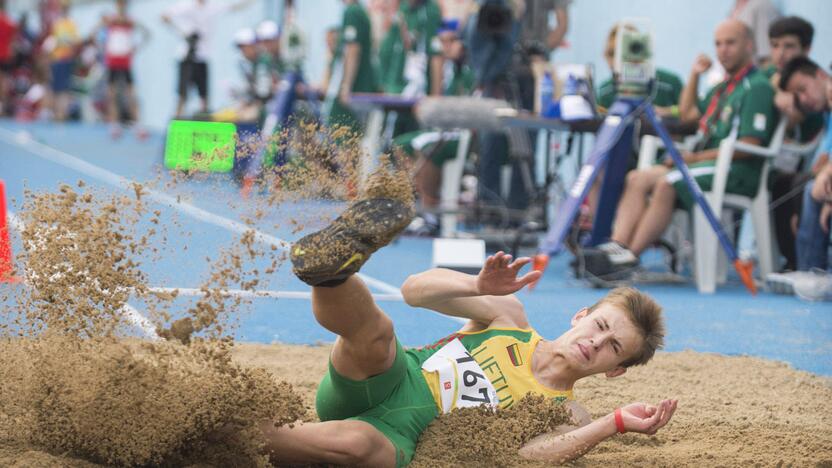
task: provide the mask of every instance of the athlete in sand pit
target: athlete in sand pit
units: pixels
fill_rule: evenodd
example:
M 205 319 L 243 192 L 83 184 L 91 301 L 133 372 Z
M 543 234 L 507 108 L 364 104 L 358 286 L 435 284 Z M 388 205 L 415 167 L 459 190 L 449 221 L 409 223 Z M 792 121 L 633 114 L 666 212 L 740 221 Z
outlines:
M 534 459 L 563 461 L 577 457 L 616 432 L 630 431 L 652 434 L 667 423 L 676 409 L 676 400 L 664 400 L 656 405 L 633 403 L 592 422 L 586 411 L 573 401 L 572 385 L 583 377 L 604 372 L 609 378 L 624 374 L 628 366 L 647 363 L 664 340 L 661 309 L 651 298 L 633 289 L 615 289 L 598 303 L 575 313 L 571 329 L 553 341 L 544 340 L 530 327 L 522 305 L 512 294 L 541 276 L 537 271 L 517 277 L 529 258 L 514 259 L 501 252 L 489 257 L 477 276 L 437 268 L 409 277 L 401 289 L 407 304 L 470 320 L 460 331 L 423 348 L 404 350 L 396 338 L 390 318 L 380 309 L 356 273 L 373 252 L 390 242 L 412 220 L 413 208 L 396 199 L 376 198 L 356 202 L 326 228 L 302 238 L 292 246 L 291 256 L 296 276 L 313 287 L 311 306 L 320 325 L 339 335 L 331 354 L 329 370 L 318 388 L 316 408 L 322 422 L 276 427 L 270 423 L 262 424 L 268 452 L 274 463 L 323 463 L 376 466 L 405 466 L 413 457 L 419 436 L 438 415 L 453 408 L 483 404 L 508 408 L 528 393 L 541 394 L 563 402 L 569 407 L 575 426 L 565 426 L 562 432 L 542 435 L 522 447 L 519 455 Z

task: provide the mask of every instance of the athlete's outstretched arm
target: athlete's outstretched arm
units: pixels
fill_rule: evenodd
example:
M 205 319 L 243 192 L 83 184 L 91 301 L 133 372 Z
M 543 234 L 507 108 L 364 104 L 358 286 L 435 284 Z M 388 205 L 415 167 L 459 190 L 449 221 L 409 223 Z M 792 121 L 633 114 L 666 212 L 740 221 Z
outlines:
M 552 461 L 556 463 L 563 463 L 581 456 L 590 450 L 602 441 L 616 434 L 618 430 L 613 412 L 586 425 L 564 434 L 546 434 L 533 439 L 518 451 L 523 458 Z M 637 432 L 652 435 L 667 423 L 673 415 L 677 406 L 677 400 L 664 400 L 655 406 L 642 403 L 633 403 L 621 408 L 622 423 L 625 430 L 629 432 Z
M 476 276 L 445 269 L 434 269 L 408 277 L 402 287 L 402 293 L 406 302 L 411 306 L 428 308 L 444 314 L 471 319 L 479 326 L 486 327 L 492 324 L 506 326 L 527 327 L 528 323 L 521 303 L 512 294 L 540 277 L 540 272 L 531 272 L 519 277 L 519 271 L 530 262 L 530 258 L 520 258 L 512 262 L 511 256 L 499 251 L 487 259 L 480 273 Z

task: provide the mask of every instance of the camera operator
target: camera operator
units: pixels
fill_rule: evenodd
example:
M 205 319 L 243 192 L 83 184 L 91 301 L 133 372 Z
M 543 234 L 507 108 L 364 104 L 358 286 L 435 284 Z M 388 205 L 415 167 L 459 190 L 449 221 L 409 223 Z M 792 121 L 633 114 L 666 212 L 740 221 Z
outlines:
M 203 114 L 208 112 L 208 67 L 207 63 L 209 47 L 209 39 L 214 29 L 214 20 L 222 14 L 243 9 L 254 2 L 254 0 L 242 0 L 235 2 L 199 0 L 184 0 L 175 4 L 164 12 L 161 18 L 163 22 L 171 27 L 185 41 L 178 49 L 178 101 L 176 111 L 176 118 L 181 118 L 187 99 L 188 91 L 191 86 L 196 86 L 201 101 L 200 110 Z
M 469 21 L 466 34 L 471 65 L 477 79 L 477 87 L 483 96 L 507 100 L 517 107 L 532 111 L 534 106 L 534 77 L 532 71 L 532 62 L 547 60 L 550 53 L 561 44 L 568 28 L 567 7 L 572 0 L 480 0 L 478 10 Z M 524 185 L 519 161 L 508 161 L 508 143 L 504 134 L 486 133 L 481 136 L 481 150 L 478 176 L 479 199 L 486 204 L 499 202 L 501 190 L 500 166 L 511 162 L 513 167 L 511 183 L 507 205 L 511 209 L 524 210 L 529 202 L 527 189 Z M 553 11 L 558 22 L 555 28 L 550 28 L 549 19 Z M 530 132 L 531 141 L 535 141 L 537 132 Z M 529 169 L 533 169 L 534 164 L 529 164 Z

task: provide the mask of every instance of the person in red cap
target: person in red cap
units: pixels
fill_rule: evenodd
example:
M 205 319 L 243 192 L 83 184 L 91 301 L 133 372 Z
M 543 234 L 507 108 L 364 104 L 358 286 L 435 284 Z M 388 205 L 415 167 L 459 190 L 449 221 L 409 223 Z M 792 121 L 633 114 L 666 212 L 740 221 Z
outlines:
M 9 76 L 13 67 L 13 50 L 12 46 L 17 32 L 17 26 L 13 20 L 7 15 L 6 11 L 5 0 L 0 0 L 0 117 L 8 110 L 3 107 L 8 95 L 8 86 Z

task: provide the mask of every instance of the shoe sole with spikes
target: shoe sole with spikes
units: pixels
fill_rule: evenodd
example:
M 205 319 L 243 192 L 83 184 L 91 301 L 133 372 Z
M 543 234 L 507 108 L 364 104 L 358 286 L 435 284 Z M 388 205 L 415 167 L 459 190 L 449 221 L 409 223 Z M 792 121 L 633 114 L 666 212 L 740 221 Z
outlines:
M 312 286 L 332 287 L 341 284 L 350 276 L 356 273 L 375 251 L 388 244 L 399 233 L 408 226 L 414 215 L 413 207 L 395 199 L 377 198 L 356 202 L 324 229 L 305 236 L 293 244 L 290 257 L 293 265 L 293 272 L 299 279 Z

